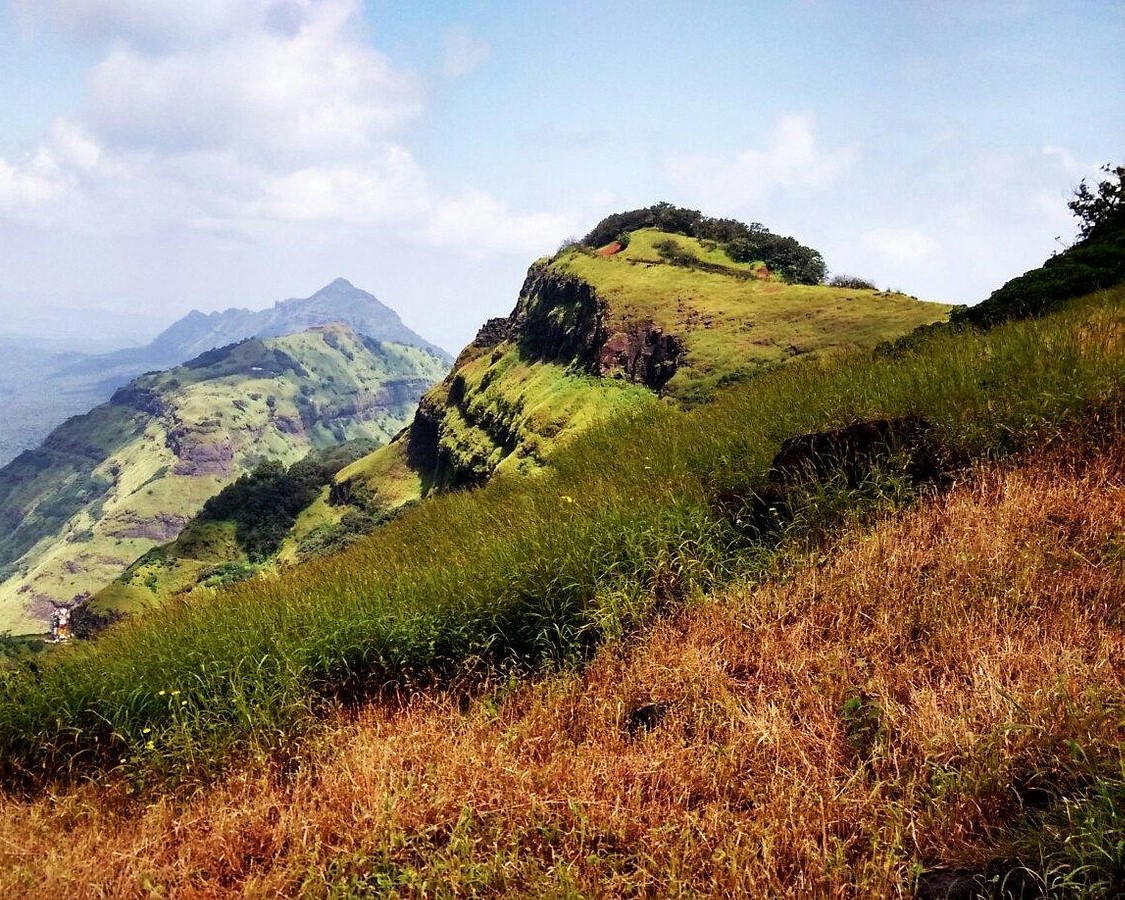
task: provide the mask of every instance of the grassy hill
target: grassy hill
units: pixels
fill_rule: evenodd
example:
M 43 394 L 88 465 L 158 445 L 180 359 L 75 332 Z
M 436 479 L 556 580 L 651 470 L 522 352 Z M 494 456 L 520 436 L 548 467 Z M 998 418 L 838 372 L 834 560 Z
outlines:
M 631 232 L 626 248 L 574 245 L 532 266 L 511 316 L 490 322 L 461 354 L 449 376 L 423 398 L 410 432 L 375 454 L 341 471 L 336 482 L 364 493 L 379 514 L 436 488 L 483 484 L 497 471 L 534 472 L 560 447 L 594 425 L 668 402 L 687 408 L 712 398 L 718 390 L 795 359 L 828 356 L 874 345 L 946 317 L 951 307 L 891 293 L 787 283 L 770 274 L 762 262 L 736 262 L 718 242 L 647 228 Z
M 578 244 L 532 266 L 512 315 L 490 322 L 460 355 L 448 376 L 424 396 L 410 429 L 387 446 L 348 465 L 298 516 L 288 537 L 277 548 L 276 561 L 286 566 L 345 548 L 408 505 L 435 491 L 485 484 L 496 472 L 523 476 L 540 471 L 557 450 L 591 427 L 668 403 L 686 408 L 704 402 L 720 389 L 796 358 L 823 357 L 869 347 L 946 318 L 950 307 L 892 293 L 787 283 L 770 274 L 763 261 L 737 262 L 719 242 L 645 227 L 632 232 L 620 252 Z M 139 561 L 94 600 L 101 611 L 134 609 L 137 600 L 164 598 L 252 573 L 256 568 L 231 539 L 231 529 L 213 521 L 193 523 L 176 543 Z
M 644 894 L 1116 895 L 1125 879 L 1121 840 L 1125 609 L 1121 483 L 1125 418 L 1125 284 L 985 328 L 925 326 L 908 341 L 876 350 L 828 344 L 722 386 L 710 381 L 708 332 L 652 316 L 616 318 L 605 273 L 667 267 L 759 286 L 762 260 L 723 259 L 697 235 L 632 233 L 615 248 L 572 248 L 533 267 L 513 316 L 487 325 L 449 378 L 425 397 L 407 435 L 344 468 L 304 515 L 329 519 L 343 506 L 372 515 L 401 499 L 397 512 L 343 551 L 155 610 L 44 660 L 0 672 L 0 778 L 11 794 L 0 806 L 0 882 L 12 892 L 63 892 L 76 881 L 109 895 L 130 892 L 368 896 L 427 893 Z M 542 433 L 550 405 L 530 417 L 532 392 L 567 402 L 583 384 L 625 398 L 614 412 L 547 435 L 536 456 L 519 450 Z M 321 527 L 299 516 L 285 541 L 304 539 Z M 237 522 L 215 541 L 240 541 Z
M 42 631 L 56 603 L 65 603 L 109 583 L 145 552 L 175 537 L 206 500 L 226 484 L 267 459 L 293 463 L 310 451 L 359 437 L 385 441 L 402 428 L 422 392 L 444 372 L 443 360 L 419 348 L 376 342 L 341 326 L 327 326 L 284 338 L 246 341 L 206 353 L 177 369 L 143 376 L 117 392 L 111 401 L 63 424 L 37 450 L 24 453 L 0 472 L 0 625 L 13 631 Z

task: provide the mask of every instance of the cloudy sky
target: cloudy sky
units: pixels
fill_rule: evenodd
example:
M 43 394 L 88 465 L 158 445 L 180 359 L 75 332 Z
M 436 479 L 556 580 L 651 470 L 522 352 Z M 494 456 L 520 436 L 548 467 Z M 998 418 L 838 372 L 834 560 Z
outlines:
M 411 0 L 0 0 L 0 327 L 20 316 L 100 308 L 172 319 L 192 308 L 258 307 L 311 292 L 340 275 L 375 293 L 424 335 L 456 351 L 484 318 L 510 310 L 528 264 L 612 212 L 664 199 L 792 234 L 823 252 L 832 271 L 858 274 L 926 298 L 972 303 L 1074 237 L 1066 202 L 1075 183 L 1125 154 L 1125 4 L 1116 0 L 1038 0 L 667 2 L 637 4 Z

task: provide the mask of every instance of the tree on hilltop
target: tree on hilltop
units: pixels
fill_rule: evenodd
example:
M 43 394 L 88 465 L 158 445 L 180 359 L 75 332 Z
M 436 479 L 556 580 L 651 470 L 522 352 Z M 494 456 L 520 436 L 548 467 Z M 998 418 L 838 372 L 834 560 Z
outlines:
M 1125 227 L 1125 166 L 1112 166 L 1106 163 L 1100 170 L 1112 177 L 1096 185 L 1096 192 L 1091 190 L 1084 178 L 1075 191 L 1073 200 L 1068 203 L 1068 207 L 1080 221 L 1079 232 L 1081 238 L 1086 239 L 1097 233 L 1107 232 Z

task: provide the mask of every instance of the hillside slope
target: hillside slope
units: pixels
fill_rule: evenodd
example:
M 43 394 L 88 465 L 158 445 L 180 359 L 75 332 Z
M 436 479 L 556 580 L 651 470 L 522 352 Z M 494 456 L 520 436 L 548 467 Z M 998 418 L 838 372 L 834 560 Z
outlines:
M 137 378 L 103 405 L 58 427 L 38 450 L 25 452 L 0 472 L 0 630 L 42 630 L 54 606 L 107 584 L 146 550 L 173 538 L 215 491 L 266 459 L 294 462 L 310 450 L 362 437 L 385 441 L 403 426 L 423 391 L 444 373 L 444 360 L 418 348 L 376 341 L 334 324 L 287 337 L 266 340 L 252 339 L 203 354 L 182 367 Z
M 203 793 L 137 805 L 113 788 L 87 785 L 68 795 L 8 801 L 0 809 L 0 884 L 9 894 L 127 896 L 141 891 L 214 896 L 415 896 L 440 883 L 451 895 L 596 896 L 998 896 L 1001 878 L 1014 896 L 1114 896 L 1114 847 L 1125 786 L 1119 764 L 1125 648 L 1121 584 L 1125 576 L 1125 445 L 1119 437 L 1101 447 L 1069 443 L 999 466 L 980 466 L 954 491 L 905 512 L 851 525 L 831 544 L 785 558 L 764 580 L 730 587 L 659 620 L 646 633 L 605 646 L 586 668 L 524 685 L 498 679 L 469 696 L 452 688 L 336 718 L 287 769 L 254 764 Z
M 946 317 L 951 307 L 892 293 L 785 283 L 760 262 L 736 262 L 718 243 L 648 228 L 632 232 L 623 250 L 618 243 L 598 249 L 576 244 L 532 265 L 510 317 L 488 321 L 472 344 L 463 350 L 447 378 L 423 398 L 409 432 L 384 449 L 342 471 L 337 479 L 342 495 L 364 491 L 380 512 L 437 488 L 479 485 L 500 470 L 534 471 L 561 445 L 595 424 L 660 401 L 692 406 L 713 397 L 717 390 L 790 360 L 865 348 Z

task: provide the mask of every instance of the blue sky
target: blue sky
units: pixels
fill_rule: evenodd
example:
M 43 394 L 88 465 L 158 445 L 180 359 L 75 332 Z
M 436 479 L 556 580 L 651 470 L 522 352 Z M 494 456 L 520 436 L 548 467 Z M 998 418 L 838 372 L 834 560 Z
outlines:
M 169 320 L 192 308 L 257 307 L 310 292 L 342 274 L 398 309 L 413 328 L 456 351 L 483 320 L 511 309 L 528 264 L 608 213 L 664 199 L 792 234 L 823 252 L 830 267 L 932 299 L 972 303 L 1074 237 L 1065 202 L 1076 182 L 1124 156 L 1125 4 L 1113 0 L 956 2 L 564 3 L 467 3 L 300 0 L 0 0 L 0 327 L 21 314 L 92 308 L 131 310 Z

